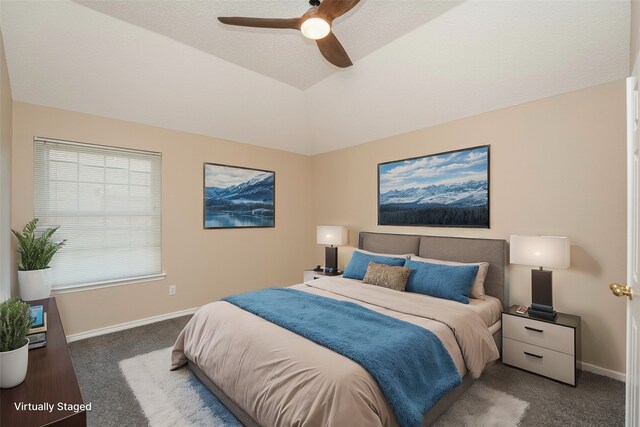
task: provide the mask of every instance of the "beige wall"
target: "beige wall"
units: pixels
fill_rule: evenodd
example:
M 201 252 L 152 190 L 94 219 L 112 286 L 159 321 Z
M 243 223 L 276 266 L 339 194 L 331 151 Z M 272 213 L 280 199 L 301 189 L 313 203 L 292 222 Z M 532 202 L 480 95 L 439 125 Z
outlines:
M 13 162 L 12 227 L 20 227 L 33 216 L 32 137 L 40 136 L 161 151 L 163 155 L 163 256 L 166 280 L 62 295 L 58 296 L 67 335 L 197 306 L 228 294 L 271 285 L 299 283 L 303 269 L 323 261 L 323 250 L 314 241 L 316 224 L 344 224 L 350 228 L 350 243 L 355 242 L 358 230 L 504 238 L 513 233 L 566 235 L 572 239 L 572 268 L 554 271 L 554 303 L 559 310 L 583 316 L 583 361 L 619 372 L 624 372 L 624 301 L 611 297 L 607 283 L 625 280 L 625 124 L 624 83 L 619 81 L 461 120 L 317 156 L 310 157 L 61 110 L 15 102 L 13 110 Z M 380 227 L 376 226 L 377 163 L 482 144 L 491 144 L 491 229 Z M 206 161 L 276 170 L 277 224 L 276 229 L 202 230 L 202 163 Z M 527 266 L 511 266 L 511 304 L 530 303 L 530 272 Z M 343 267 L 349 256 L 350 248 L 340 248 L 340 262 Z M 168 285 L 177 284 L 177 296 L 168 296 Z
M 631 0 L 630 3 L 630 67 L 632 71 L 640 48 L 639 38 L 640 40 L 640 0 Z
M 3 43 L 2 33 L 0 31 L 0 302 L 10 296 L 10 292 L 12 276 L 12 266 L 15 258 L 11 249 L 10 219 L 11 215 L 11 165 L 12 139 L 12 97 L 9 77 Z
M 350 244 L 357 246 L 357 231 L 374 231 L 437 235 L 488 237 L 508 239 L 510 234 L 541 234 L 570 236 L 572 242 L 571 269 L 554 271 L 554 305 L 558 310 L 583 316 L 583 361 L 619 372 L 625 371 L 625 301 L 612 296 L 607 286 L 611 281 L 625 282 L 626 255 L 625 88 L 623 80 L 611 83 L 489 113 L 313 157 L 314 193 L 332 196 L 315 198 L 316 224 L 344 224 L 350 228 Z M 491 229 L 429 228 L 377 226 L 377 163 L 484 144 L 491 144 Z M 510 269 L 510 304 L 530 304 L 530 267 L 513 265 Z M 340 248 L 340 265 L 344 266 L 352 251 L 348 248 Z M 317 248 L 315 258 L 318 263 L 323 259 L 322 248 Z
M 38 136 L 157 151 L 162 152 L 163 183 L 162 198 L 163 269 L 168 274 L 165 280 L 60 295 L 57 297 L 66 333 L 71 334 L 202 305 L 229 294 L 262 287 L 300 283 L 304 269 L 309 267 L 313 259 L 315 232 L 311 216 L 311 159 L 305 156 L 179 132 L 50 108 L 15 102 L 13 113 L 13 165 L 12 228 L 22 227 L 33 215 L 33 137 Z M 214 162 L 276 171 L 276 227 L 266 229 L 202 230 L 202 200 L 203 162 Z M 177 285 L 177 296 L 168 296 L 169 284 Z

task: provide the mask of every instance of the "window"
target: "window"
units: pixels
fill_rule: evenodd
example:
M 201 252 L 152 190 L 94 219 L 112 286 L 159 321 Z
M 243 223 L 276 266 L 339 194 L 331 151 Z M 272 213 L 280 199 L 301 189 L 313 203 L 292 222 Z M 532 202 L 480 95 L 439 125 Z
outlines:
M 61 227 L 54 236 L 56 240 L 67 239 L 67 244 L 54 258 L 52 264 L 52 289 L 65 289 L 140 279 L 162 274 L 161 257 L 161 154 L 47 139 L 35 138 L 34 143 L 34 213 L 41 229 L 57 225 Z

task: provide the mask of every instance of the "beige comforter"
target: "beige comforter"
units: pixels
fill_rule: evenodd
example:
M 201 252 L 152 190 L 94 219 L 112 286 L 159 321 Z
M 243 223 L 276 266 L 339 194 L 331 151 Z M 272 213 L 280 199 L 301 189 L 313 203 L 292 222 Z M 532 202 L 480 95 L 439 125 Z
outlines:
M 220 301 L 201 307 L 178 337 L 172 352 L 171 369 L 176 369 L 190 360 L 198 365 L 207 376 L 261 426 L 312 426 L 375 425 L 396 426 L 397 422 L 392 410 L 374 379 L 356 362 L 224 301 Z M 340 278 L 324 278 L 291 287 L 300 290 L 327 297 L 355 302 L 375 311 L 424 327 L 438 336 L 451 356 L 461 376 L 467 372 L 478 378 L 487 363 L 498 358 L 499 354 L 491 334 L 479 315 L 461 303 L 410 293 L 399 292 Z

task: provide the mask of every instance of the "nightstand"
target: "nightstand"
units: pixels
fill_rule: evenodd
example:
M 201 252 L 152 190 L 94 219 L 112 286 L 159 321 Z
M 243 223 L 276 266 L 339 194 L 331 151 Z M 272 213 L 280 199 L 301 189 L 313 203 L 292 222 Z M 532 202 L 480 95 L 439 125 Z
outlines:
M 304 270 L 303 277 L 303 281 L 305 282 L 318 279 L 322 277 L 334 277 L 339 276 L 343 274 L 343 272 L 339 270 L 337 272 L 331 273 L 323 271 L 316 271 L 312 269 L 308 269 L 310 270 Z
M 520 368 L 576 387 L 576 360 L 581 357 L 581 318 L 570 314 L 558 313 L 554 321 L 529 317 L 528 312 L 523 315 L 515 313 L 518 306 L 514 305 L 502 314 L 502 356 L 504 364 Z

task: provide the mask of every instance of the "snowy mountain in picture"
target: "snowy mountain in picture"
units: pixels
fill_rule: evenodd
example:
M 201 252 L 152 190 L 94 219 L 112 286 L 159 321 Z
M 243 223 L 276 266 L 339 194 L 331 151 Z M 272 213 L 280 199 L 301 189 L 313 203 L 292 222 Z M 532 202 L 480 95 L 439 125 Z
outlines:
M 252 178 L 245 182 L 227 188 L 209 187 L 205 188 L 206 198 L 216 198 L 230 201 L 236 203 L 241 203 L 247 201 L 273 201 L 273 195 L 274 175 L 270 173 L 265 173 Z
M 391 204 L 403 204 L 431 206 L 437 205 L 440 206 L 445 205 L 463 207 L 481 206 L 486 205 L 488 194 L 488 186 L 486 181 L 469 181 L 464 183 L 445 185 L 433 185 L 425 187 L 417 188 L 412 187 L 404 190 L 392 190 L 386 193 L 380 195 L 380 205 Z

